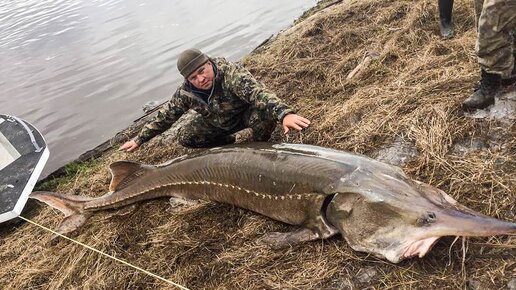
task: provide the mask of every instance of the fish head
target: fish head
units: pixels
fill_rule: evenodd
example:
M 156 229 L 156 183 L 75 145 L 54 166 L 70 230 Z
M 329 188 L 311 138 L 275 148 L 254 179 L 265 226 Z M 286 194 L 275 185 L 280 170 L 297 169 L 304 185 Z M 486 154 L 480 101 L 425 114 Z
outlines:
M 421 258 L 428 252 L 439 238 L 445 236 L 473 236 L 516 235 L 516 224 L 503 221 L 483 215 L 457 203 L 453 198 L 442 191 L 430 185 L 412 180 L 403 176 L 384 178 L 369 174 L 367 178 L 355 178 L 353 184 L 343 182 L 326 209 L 326 217 L 333 226 L 337 227 L 350 246 L 357 251 L 367 252 L 395 263 L 407 258 L 417 256 Z

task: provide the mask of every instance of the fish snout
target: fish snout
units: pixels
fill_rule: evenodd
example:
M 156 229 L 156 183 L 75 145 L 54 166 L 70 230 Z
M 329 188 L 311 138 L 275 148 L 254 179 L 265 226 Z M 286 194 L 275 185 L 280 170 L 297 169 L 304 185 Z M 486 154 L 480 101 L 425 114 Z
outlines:
M 516 235 L 516 223 L 506 221 L 491 217 L 469 210 L 467 212 L 457 209 L 452 208 L 444 211 L 439 215 L 436 224 L 441 236 L 447 235 L 450 236 L 483 236 L 506 235 Z

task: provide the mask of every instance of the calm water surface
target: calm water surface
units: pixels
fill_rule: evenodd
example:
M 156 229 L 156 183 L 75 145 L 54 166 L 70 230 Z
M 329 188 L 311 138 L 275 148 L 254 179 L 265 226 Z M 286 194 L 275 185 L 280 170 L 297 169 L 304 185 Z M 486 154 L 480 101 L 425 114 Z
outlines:
M 0 1 L 0 106 L 0 112 L 21 117 L 36 126 L 46 138 L 51 154 L 43 175 L 47 174 L 111 137 L 142 114 L 142 105 L 150 100 L 163 101 L 169 98 L 182 79 L 175 67 L 178 52 L 191 47 L 197 47 L 214 56 L 224 56 L 231 60 L 238 60 L 271 35 L 287 27 L 307 9 L 315 5 L 316 0 L 199 0 L 195 1 L 179 0 L 105 0 L 101 1 L 81 0 L 42 1 L 38 0 Z

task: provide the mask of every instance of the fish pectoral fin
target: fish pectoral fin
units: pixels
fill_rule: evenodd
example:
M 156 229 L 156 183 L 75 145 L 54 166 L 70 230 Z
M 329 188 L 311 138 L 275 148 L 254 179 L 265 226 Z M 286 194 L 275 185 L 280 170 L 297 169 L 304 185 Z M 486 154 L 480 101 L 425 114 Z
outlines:
M 117 190 L 123 189 L 125 187 L 144 173 L 151 170 L 155 169 L 155 166 L 141 164 L 141 163 L 129 161 L 117 161 L 110 164 L 109 168 L 112 175 L 112 179 L 109 188 L 110 192 L 114 192 Z
M 300 230 L 292 232 L 280 233 L 282 232 L 272 232 L 264 235 L 256 241 L 260 244 L 264 244 L 276 249 L 282 248 L 294 245 L 299 243 L 304 242 L 310 241 L 322 238 L 318 233 L 312 230 L 304 228 Z

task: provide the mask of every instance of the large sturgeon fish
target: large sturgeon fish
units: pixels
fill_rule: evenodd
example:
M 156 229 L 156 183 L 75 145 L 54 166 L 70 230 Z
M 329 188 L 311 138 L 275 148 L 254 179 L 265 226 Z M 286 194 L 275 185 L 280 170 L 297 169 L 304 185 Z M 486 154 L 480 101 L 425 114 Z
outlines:
M 516 235 L 516 224 L 495 219 L 475 212 L 459 204 L 447 194 L 437 188 L 408 178 L 401 169 L 360 155 L 309 145 L 256 143 L 247 145 L 220 147 L 187 156 L 178 157 L 163 165 L 153 166 L 127 161 L 117 161 L 110 165 L 112 176 L 109 193 L 101 197 L 94 198 L 47 192 L 35 192 L 30 196 L 64 212 L 66 216 L 57 231 L 67 233 L 75 230 L 84 223 L 93 212 L 125 206 L 133 203 L 165 196 L 194 200 L 203 199 L 235 205 L 292 225 L 298 225 L 302 228 L 292 233 L 271 233 L 263 237 L 262 241 L 279 246 L 317 239 L 324 239 L 340 233 L 354 250 L 370 253 L 396 263 L 405 258 L 416 256 L 423 257 L 441 236 L 471 236 Z

